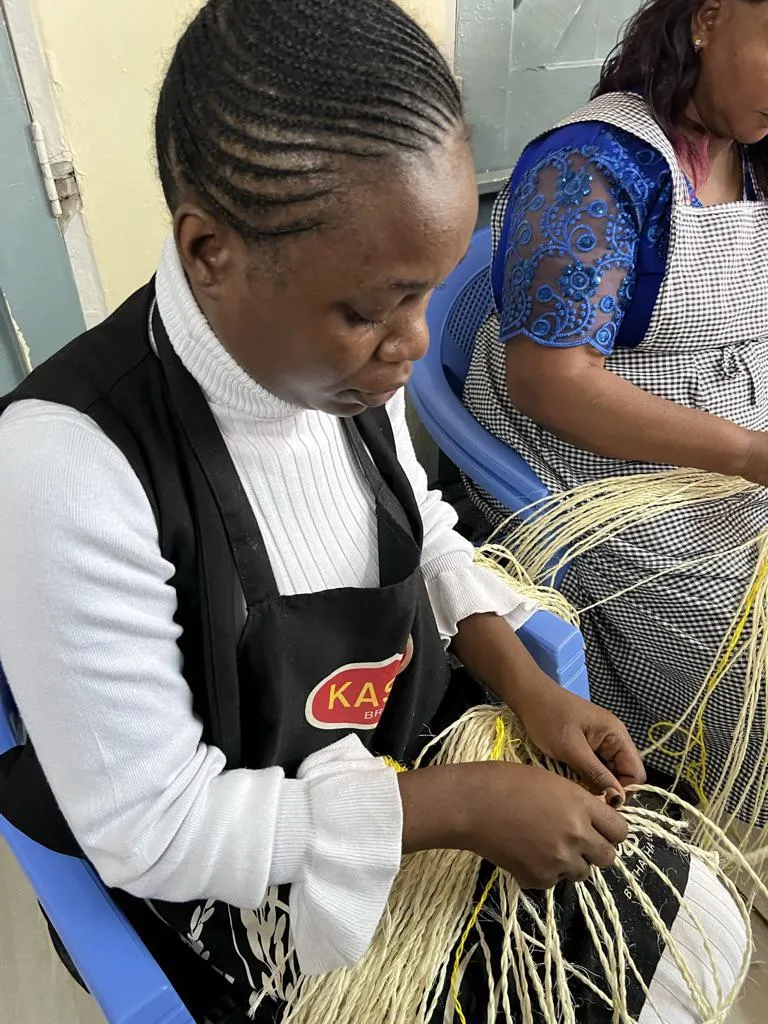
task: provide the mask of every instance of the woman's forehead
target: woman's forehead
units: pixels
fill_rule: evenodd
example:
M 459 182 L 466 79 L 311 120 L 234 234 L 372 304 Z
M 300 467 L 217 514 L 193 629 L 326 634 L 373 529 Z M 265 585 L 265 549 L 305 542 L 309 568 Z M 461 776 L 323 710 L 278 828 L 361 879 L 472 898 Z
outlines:
M 477 216 L 477 189 L 471 155 L 465 145 L 466 152 L 447 151 L 428 160 L 410 162 L 410 166 L 357 183 L 339 206 L 329 228 L 300 240 L 296 248 L 297 263 L 326 278 L 343 272 L 358 285 L 404 291 L 419 291 L 432 286 L 450 271 L 466 250 Z

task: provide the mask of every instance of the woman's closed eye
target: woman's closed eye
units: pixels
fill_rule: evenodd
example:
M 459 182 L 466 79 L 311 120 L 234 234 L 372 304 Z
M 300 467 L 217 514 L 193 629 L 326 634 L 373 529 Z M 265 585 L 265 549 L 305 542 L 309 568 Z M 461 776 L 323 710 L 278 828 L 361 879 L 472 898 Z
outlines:
M 409 307 L 424 300 L 425 295 L 431 294 L 432 289 L 426 286 L 417 290 L 411 289 L 399 301 L 394 309 L 384 314 L 380 311 L 378 316 L 366 316 L 353 306 L 345 303 L 342 307 L 344 316 L 352 326 L 372 328 L 384 325 L 392 314 L 402 307 Z
M 371 328 L 383 325 L 385 321 L 381 319 L 365 316 L 349 305 L 344 305 L 343 312 L 345 318 L 351 326 Z

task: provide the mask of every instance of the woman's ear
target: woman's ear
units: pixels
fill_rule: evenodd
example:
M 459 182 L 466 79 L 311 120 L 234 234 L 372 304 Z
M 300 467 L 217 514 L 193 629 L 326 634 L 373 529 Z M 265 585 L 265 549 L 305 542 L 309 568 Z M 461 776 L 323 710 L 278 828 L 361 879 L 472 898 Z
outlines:
M 174 234 L 179 255 L 186 274 L 194 291 L 214 298 L 236 268 L 240 256 L 235 233 L 225 226 L 200 206 L 191 202 L 183 202 L 176 211 L 174 217 Z
M 704 0 L 697 11 L 692 20 L 691 30 L 694 47 L 698 52 L 707 46 L 713 33 L 717 27 L 723 12 L 723 5 L 722 0 Z

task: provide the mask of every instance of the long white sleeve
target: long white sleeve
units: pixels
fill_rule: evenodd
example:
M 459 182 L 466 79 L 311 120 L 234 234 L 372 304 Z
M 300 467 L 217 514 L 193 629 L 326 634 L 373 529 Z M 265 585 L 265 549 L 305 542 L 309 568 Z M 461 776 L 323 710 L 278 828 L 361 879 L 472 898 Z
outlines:
M 319 972 L 357 961 L 369 944 L 400 862 L 401 808 L 395 773 L 371 757 L 355 737 L 325 751 L 322 771 L 305 771 L 303 780 L 286 780 L 281 770 L 225 771 L 222 752 L 201 743 L 201 726 L 192 713 L 190 692 L 181 674 L 175 593 L 169 582 L 174 568 L 160 556 L 155 523 L 146 495 L 122 454 L 89 420 L 72 411 L 34 402 L 12 407 L 0 423 L 0 657 L 46 774 L 73 832 L 105 882 L 139 896 L 175 901 L 210 898 L 247 908 L 260 905 L 270 884 L 293 883 L 297 911 L 293 937 L 303 966 Z M 348 879 L 346 889 L 326 883 L 334 874 Z M 318 919 L 324 927 L 318 946 Z

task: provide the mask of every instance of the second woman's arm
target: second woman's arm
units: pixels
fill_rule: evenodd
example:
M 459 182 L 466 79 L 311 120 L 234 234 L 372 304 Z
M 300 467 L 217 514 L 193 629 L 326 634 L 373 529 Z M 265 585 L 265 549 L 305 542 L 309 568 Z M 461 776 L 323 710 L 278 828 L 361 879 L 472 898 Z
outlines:
M 646 224 L 652 221 L 661 240 L 661 219 L 668 214 L 668 171 L 655 182 L 638 162 L 632 175 L 625 170 L 638 157 L 613 132 L 605 131 L 596 136 L 594 150 L 554 150 L 535 161 L 510 198 L 506 251 L 496 256 L 505 263 L 501 310 L 501 342 L 505 350 L 510 403 L 527 416 L 573 446 L 608 458 L 696 468 L 768 483 L 768 445 L 763 434 L 751 431 L 702 410 L 686 407 L 637 387 L 610 370 L 606 362 L 622 329 L 637 281 L 641 241 Z M 617 151 L 623 155 L 620 167 L 615 166 Z M 680 350 L 684 351 L 687 338 L 679 338 Z
M 507 343 L 507 381 L 511 402 L 524 414 L 572 445 L 608 458 L 688 467 L 751 479 L 758 483 L 768 484 L 768 440 L 763 433 L 752 431 L 702 410 L 692 409 L 664 399 L 635 386 L 606 368 L 604 356 L 590 346 L 571 348 L 546 348 L 521 337 Z

